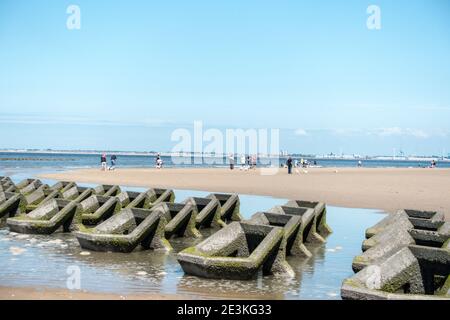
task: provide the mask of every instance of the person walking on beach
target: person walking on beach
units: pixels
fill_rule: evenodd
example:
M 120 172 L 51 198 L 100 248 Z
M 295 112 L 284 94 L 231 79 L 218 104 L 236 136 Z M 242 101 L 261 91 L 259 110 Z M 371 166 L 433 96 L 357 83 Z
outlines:
M 235 162 L 234 158 L 234 155 L 232 154 L 229 155 L 229 160 L 230 170 L 233 170 L 234 168 L 234 160 Z
M 246 159 L 244 154 L 242 154 L 240 158 L 241 170 L 245 170 L 245 166 L 246 160 L 244 159 Z
M 110 156 L 112 157 L 110 159 L 111 163 L 111 167 L 110 165 L 109 170 L 115 170 L 115 167 L 117 158 L 115 154 L 114 154 Z
M 358 167 L 362 167 L 362 162 L 360 159 L 358 162 Z
M 252 155 L 251 160 L 251 167 L 252 169 L 256 169 L 257 161 L 257 155 Z
M 288 174 L 291 174 L 292 172 L 292 159 L 290 156 L 287 160 L 287 164 L 286 162 L 288 169 Z
M 101 170 L 106 171 L 107 169 L 107 162 L 106 153 L 103 153 L 101 156 Z

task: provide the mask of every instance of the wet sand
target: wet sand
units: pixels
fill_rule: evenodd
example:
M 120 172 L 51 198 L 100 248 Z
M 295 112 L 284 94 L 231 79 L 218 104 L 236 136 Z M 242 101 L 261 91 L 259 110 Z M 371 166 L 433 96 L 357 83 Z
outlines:
M 192 299 L 192 297 L 179 295 L 175 294 L 171 295 L 167 294 L 149 294 L 151 293 L 139 294 L 123 295 L 111 293 L 105 293 L 91 292 L 80 290 L 70 290 L 66 289 L 44 288 L 18 287 L 4 287 L 0 286 L 0 300 L 181 300 Z
M 379 209 L 389 212 L 404 208 L 409 208 L 423 210 L 437 210 L 445 212 L 446 219 L 450 221 L 450 169 L 408 168 L 308 168 L 306 174 L 302 168 L 297 173 L 294 168 L 292 176 L 287 174 L 287 169 L 282 168 L 274 175 L 261 175 L 260 169 L 245 171 L 237 169 L 232 171 L 224 168 L 165 168 L 161 170 L 141 168 L 120 168 L 114 171 L 101 171 L 97 169 L 85 169 L 49 174 L 39 175 L 43 178 L 90 183 L 115 184 L 126 186 L 147 187 L 155 187 L 223 192 L 234 192 L 244 194 L 272 196 L 282 198 L 321 201 L 325 202 L 329 205 L 345 207 Z

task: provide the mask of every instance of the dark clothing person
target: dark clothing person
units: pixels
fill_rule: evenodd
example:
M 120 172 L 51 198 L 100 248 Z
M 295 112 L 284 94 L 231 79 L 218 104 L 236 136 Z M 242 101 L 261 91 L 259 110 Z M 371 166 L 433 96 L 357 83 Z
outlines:
M 107 156 L 103 155 L 101 157 L 101 163 L 106 163 L 107 161 L 106 157 Z
M 291 174 L 292 172 L 292 159 L 290 156 L 287 160 L 288 174 Z
M 110 162 L 111 160 L 111 165 L 109 169 L 110 170 L 114 170 L 115 168 L 117 158 L 116 155 L 111 155 Z

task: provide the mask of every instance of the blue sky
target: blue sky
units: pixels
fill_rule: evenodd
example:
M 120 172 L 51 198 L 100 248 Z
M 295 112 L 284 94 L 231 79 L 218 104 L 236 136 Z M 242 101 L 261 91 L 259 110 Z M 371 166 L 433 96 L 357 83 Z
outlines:
M 445 0 L 410 1 L 237 1 L 101 1 L 1 0 L 0 6 L 0 148 L 55 148 L 74 149 L 171 150 L 170 132 L 179 127 L 191 127 L 194 120 L 202 120 L 205 127 L 228 128 L 281 128 L 280 147 L 293 152 L 318 153 L 339 152 L 365 154 L 392 154 L 393 148 L 412 154 L 439 154 L 450 151 L 450 2 Z M 366 28 L 367 8 L 372 3 L 381 8 L 381 31 Z M 72 3 L 81 8 L 81 30 L 66 29 L 67 8 Z

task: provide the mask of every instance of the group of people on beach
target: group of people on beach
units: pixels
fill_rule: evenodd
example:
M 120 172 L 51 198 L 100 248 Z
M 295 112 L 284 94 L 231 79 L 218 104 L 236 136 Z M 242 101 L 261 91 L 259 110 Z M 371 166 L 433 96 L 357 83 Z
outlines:
M 110 157 L 110 162 L 111 164 L 108 168 L 107 163 L 107 157 L 106 153 L 103 153 L 101 156 L 101 170 L 104 171 L 111 170 L 115 170 L 117 158 L 118 157 L 114 154 L 113 153 Z
M 255 155 L 246 155 L 242 154 L 239 159 L 240 161 L 240 170 L 243 170 L 256 169 L 257 163 L 257 156 Z M 229 155 L 229 160 L 230 170 L 233 170 L 235 165 L 235 156 L 232 154 Z
M 292 157 L 288 157 L 288 158 L 286 161 L 285 168 L 286 166 L 288 170 L 288 174 L 292 174 L 292 168 L 307 168 L 313 166 L 317 166 L 317 162 L 316 160 L 312 161 L 312 162 L 306 159 L 301 158 L 300 161 L 297 159 L 293 159 Z M 282 164 L 281 164 L 282 166 L 284 165 Z

